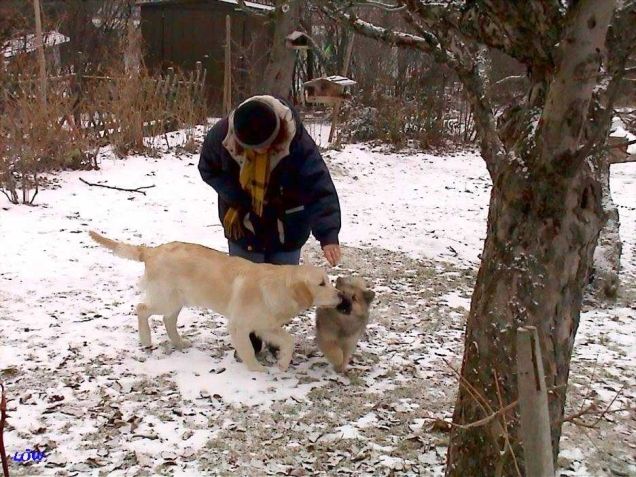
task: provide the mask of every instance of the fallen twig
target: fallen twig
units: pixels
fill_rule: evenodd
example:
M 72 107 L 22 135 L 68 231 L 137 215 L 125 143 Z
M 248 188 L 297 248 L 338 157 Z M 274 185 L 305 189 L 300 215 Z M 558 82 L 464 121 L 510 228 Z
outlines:
M 3 473 L 4 477 L 9 477 L 9 473 L 8 462 L 5 449 L 4 442 L 4 428 L 6 420 L 6 400 L 4 384 L 0 383 L 0 456 L 2 464 Z
M 585 423 L 577 418 L 587 415 L 592 415 L 592 411 L 596 409 L 596 405 L 593 403 L 586 408 L 570 416 L 564 417 L 561 422 L 570 422 L 577 426 L 592 429 L 597 429 L 597 425 L 602 421 L 606 414 L 611 413 L 610 409 L 616 400 L 622 393 L 627 385 L 624 383 L 620 390 L 616 393 L 611 401 L 605 408 L 596 418 L 592 424 Z
M 128 188 L 124 188 L 113 186 L 103 184 L 91 183 L 81 178 L 79 180 L 84 183 L 90 186 L 102 187 L 114 190 L 129 192 L 142 193 L 140 194 L 146 195 L 146 192 L 141 189 L 148 189 L 156 187 L 154 184 L 149 186 L 144 186 L 132 189 Z
M 562 418 L 561 422 L 569 422 L 578 423 L 577 419 L 580 417 L 590 414 L 592 411 L 596 409 L 596 406 L 593 402 L 586 407 L 577 412 L 570 415 Z
M 518 462 L 513 448 L 510 439 L 507 420 L 504 411 L 501 415 L 503 426 L 505 442 L 508 450 L 510 451 L 513 461 L 518 477 L 522 476 Z M 500 408 L 503 408 L 503 401 L 501 392 L 498 380 L 497 370 L 493 368 L 495 386 L 499 404 Z
M 463 386 L 475 401 L 487 415 L 493 414 L 495 412 L 490 405 L 485 397 L 484 397 L 463 377 L 459 371 L 452 367 L 452 366 L 446 359 L 442 358 L 442 360 L 453 372 L 459 380 L 461 386 Z
M 468 424 L 458 424 L 447 421 L 443 421 L 448 425 L 464 430 L 482 426 L 489 423 L 492 420 L 501 414 L 505 413 L 511 410 L 518 405 L 518 401 L 516 400 L 503 407 L 491 414 L 482 419 L 472 422 Z

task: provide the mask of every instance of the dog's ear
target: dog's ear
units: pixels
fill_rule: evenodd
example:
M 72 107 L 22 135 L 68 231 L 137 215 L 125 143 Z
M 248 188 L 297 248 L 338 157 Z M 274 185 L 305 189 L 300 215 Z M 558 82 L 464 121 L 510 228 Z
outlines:
M 375 292 L 372 290 L 366 290 L 363 292 L 363 296 L 367 304 L 370 304 L 373 300 L 375 296 Z
M 294 301 L 304 308 L 310 308 L 313 304 L 313 295 L 311 291 L 307 285 L 303 282 L 298 282 L 292 286 L 292 294 Z

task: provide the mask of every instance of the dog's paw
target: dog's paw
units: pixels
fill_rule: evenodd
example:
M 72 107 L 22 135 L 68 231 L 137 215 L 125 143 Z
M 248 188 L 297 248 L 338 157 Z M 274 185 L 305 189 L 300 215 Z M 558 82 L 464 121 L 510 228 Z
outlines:
M 257 362 L 251 365 L 248 365 L 248 369 L 252 372 L 258 372 L 265 373 L 267 372 L 267 368 L 261 364 Z
M 151 348 L 152 346 L 152 340 L 150 336 L 140 336 L 140 343 L 141 347 L 146 348 Z
M 340 374 L 346 375 L 347 373 L 347 365 L 348 364 L 344 363 L 339 365 L 334 365 L 333 367 L 336 372 Z
M 291 362 L 291 355 L 289 356 L 284 356 L 279 359 L 277 363 L 278 368 L 282 371 L 287 371 Z

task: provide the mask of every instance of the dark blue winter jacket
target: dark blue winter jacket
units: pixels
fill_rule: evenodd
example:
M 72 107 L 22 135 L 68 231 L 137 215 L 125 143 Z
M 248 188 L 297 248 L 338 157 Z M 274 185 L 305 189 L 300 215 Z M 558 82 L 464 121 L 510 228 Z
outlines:
M 289 146 L 289 154 L 278 162 L 271 171 L 262 218 L 251 212 L 249 218 L 255 233 L 248 232 L 235 242 L 246 250 L 257 252 L 270 252 L 297 250 L 305 244 L 311 232 L 322 246 L 329 244 L 337 244 L 341 223 L 339 200 L 330 174 L 318 148 L 303 126 L 295 110 L 281 101 L 293 114 L 296 130 Z M 228 134 L 229 120 L 225 118 L 215 124 L 206 136 L 200 155 L 199 168 L 202 179 L 216 190 L 219 196 L 218 205 L 219 218 L 222 223 L 228 209 L 232 207 L 247 212 L 251 209 L 251 198 L 241 187 L 239 181 L 240 164 L 222 144 Z

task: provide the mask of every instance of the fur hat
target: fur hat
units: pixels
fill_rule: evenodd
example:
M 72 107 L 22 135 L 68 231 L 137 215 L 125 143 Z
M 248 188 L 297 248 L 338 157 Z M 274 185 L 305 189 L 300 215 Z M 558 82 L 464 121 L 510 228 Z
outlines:
M 244 148 L 248 149 L 267 148 L 276 138 L 280 130 L 280 119 L 272 107 L 265 102 L 258 99 L 249 99 L 244 102 L 234 111 L 233 118 L 233 126 L 237 142 Z

